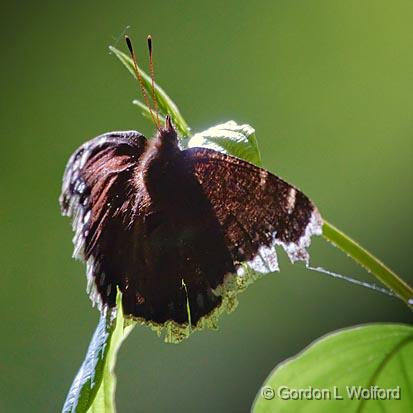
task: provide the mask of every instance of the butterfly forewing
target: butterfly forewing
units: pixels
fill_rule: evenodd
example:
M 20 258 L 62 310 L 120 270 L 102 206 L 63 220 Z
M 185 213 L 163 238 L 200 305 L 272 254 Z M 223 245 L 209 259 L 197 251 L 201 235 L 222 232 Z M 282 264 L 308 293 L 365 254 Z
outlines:
M 130 248 L 132 235 L 129 228 L 132 217 L 133 204 L 136 200 L 136 192 L 133 186 L 133 173 L 146 145 L 146 138 L 135 130 L 125 132 L 113 132 L 99 136 L 83 144 L 72 156 L 67 165 L 63 180 L 63 186 L 60 201 L 63 214 L 73 217 L 74 240 L 74 256 L 87 261 L 88 285 L 92 299 L 99 304 L 115 305 L 116 287 L 120 284 L 120 278 L 128 262 L 127 252 Z
M 307 247 L 313 234 L 321 234 L 322 220 L 315 206 L 301 191 L 265 170 L 237 158 L 207 148 L 192 148 L 184 151 L 186 159 L 192 163 L 195 174 L 218 219 L 225 234 L 227 245 L 236 264 L 247 261 L 254 270 L 265 272 L 277 270 L 278 266 L 274 247 L 278 244 L 283 246 L 292 261 L 300 260 L 308 261 Z

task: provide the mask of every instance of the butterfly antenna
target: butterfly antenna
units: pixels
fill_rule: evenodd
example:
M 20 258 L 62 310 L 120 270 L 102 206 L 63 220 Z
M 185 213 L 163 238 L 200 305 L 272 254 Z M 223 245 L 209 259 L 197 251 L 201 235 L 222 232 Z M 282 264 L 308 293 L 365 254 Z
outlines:
M 160 127 L 159 126 L 153 113 L 150 103 L 149 99 L 145 90 L 141 74 L 140 74 L 137 62 L 136 55 L 135 55 L 131 40 L 130 39 L 126 34 L 125 36 L 125 40 L 131 56 L 133 63 L 133 67 L 134 71 L 139 83 L 140 87 L 145 103 L 149 110 L 153 123 L 158 127 Z
M 159 110 L 158 103 L 155 96 L 155 77 L 153 61 L 152 46 L 152 39 L 151 35 L 148 35 L 147 40 L 149 54 L 150 72 L 152 91 L 152 98 L 156 116 L 158 128 L 160 128 L 159 114 Z

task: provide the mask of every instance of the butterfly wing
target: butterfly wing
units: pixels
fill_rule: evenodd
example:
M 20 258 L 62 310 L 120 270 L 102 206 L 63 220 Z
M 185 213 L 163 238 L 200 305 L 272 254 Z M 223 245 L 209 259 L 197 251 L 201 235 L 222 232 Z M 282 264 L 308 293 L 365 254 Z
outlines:
M 115 305 L 116 295 L 116 286 L 121 284 L 120 276 L 125 273 L 124 265 L 129 262 L 126 258 L 132 244 L 132 232 L 129 228 L 134 206 L 137 202 L 133 185 L 134 167 L 143 153 L 147 142 L 144 136 L 134 130 L 124 132 L 112 132 L 97 137 L 83 144 L 70 158 L 65 171 L 60 202 L 62 213 L 73 218 L 74 242 L 74 256 L 87 261 L 88 289 L 92 299 L 99 304 Z
M 265 170 L 237 158 L 207 148 L 192 148 L 184 151 L 185 156 L 192 164 L 195 175 L 211 205 L 224 231 L 227 245 L 234 260 L 235 265 L 239 267 L 242 262 L 247 262 L 255 271 L 268 272 L 279 270 L 274 246 L 278 244 L 284 248 L 292 262 L 299 260 L 308 262 L 309 256 L 306 249 L 310 243 L 311 236 L 321 234 L 322 220 L 317 208 L 301 191 Z

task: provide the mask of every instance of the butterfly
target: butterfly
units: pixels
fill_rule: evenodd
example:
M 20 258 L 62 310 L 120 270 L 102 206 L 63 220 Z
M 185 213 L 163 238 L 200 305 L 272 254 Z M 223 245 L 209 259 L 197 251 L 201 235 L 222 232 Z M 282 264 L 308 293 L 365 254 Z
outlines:
M 92 299 L 102 309 L 115 307 L 117 290 L 121 290 L 123 311 L 127 316 L 159 325 L 169 322 L 196 327 L 204 319 L 221 307 L 223 299 L 222 287 L 233 277 L 242 277 L 246 267 L 262 273 L 278 270 L 275 245 L 282 246 L 292 261 L 309 261 L 308 248 L 312 235 L 321 235 L 322 219 L 314 203 L 299 190 L 271 173 L 248 162 L 212 149 L 199 147 L 181 149 L 176 131 L 170 117 L 166 116 L 165 125 L 159 124 L 154 138 L 148 139 L 136 131 L 111 132 L 98 136 L 79 147 L 69 159 L 64 175 L 60 202 L 62 213 L 73 218 L 74 240 L 74 256 L 86 261 L 89 291 Z

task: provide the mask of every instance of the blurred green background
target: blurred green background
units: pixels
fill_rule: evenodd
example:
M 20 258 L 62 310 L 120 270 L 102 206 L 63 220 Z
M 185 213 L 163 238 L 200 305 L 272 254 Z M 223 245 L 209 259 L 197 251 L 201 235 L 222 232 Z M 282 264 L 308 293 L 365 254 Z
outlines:
M 325 217 L 359 241 L 413 284 L 411 265 L 412 226 L 413 93 L 413 3 L 409 1 L 215 1 L 151 1 L 118 2 L 50 1 L 2 3 L 1 18 L 1 152 L 0 254 L 1 268 L 0 412 L 59 412 L 99 317 L 85 293 L 84 265 L 71 259 L 71 226 L 60 214 L 57 202 L 65 163 L 75 148 L 88 138 L 109 130 L 138 129 L 150 136 L 152 129 L 130 102 L 139 95 L 137 85 L 106 47 L 113 43 L 124 49 L 121 34 L 128 24 L 141 62 L 146 62 L 146 34 L 154 36 L 157 79 L 177 103 L 194 131 L 231 119 L 255 126 L 265 166 L 300 187 L 316 202 Z M 350 325 L 377 321 L 412 322 L 411 313 L 398 300 L 293 266 L 282 256 L 280 273 L 263 278 L 241 295 L 238 310 L 222 318 L 219 331 L 200 332 L 180 345 L 166 345 L 147 328 L 136 328 L 119 353 L 117 402 L 119 412 L 247 412 L 258 388 L 277 362 L 293 355 L 320 335 Z M 311 247 L 312 263 L 356 277 L 373 280 L 335 248 L 318 238 Z

